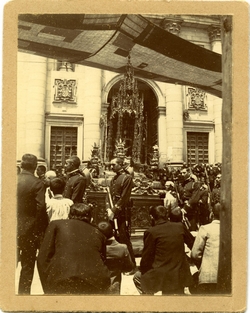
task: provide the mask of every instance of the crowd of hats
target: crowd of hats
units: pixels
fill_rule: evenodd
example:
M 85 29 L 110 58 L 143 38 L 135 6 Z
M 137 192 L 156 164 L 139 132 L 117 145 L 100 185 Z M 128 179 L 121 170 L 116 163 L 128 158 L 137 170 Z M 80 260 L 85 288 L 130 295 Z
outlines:
M 163 168 L 158 170 L 158 179 L 163 185 L 167 181 L 177 181 L 181 182 L 183 180 L 183 176 L 181 174 L 182 169 L 187 168 L 190 172 L 196 176 L 199 181 L 203 178 L 206 183 L 213 184 L 213 183 L 215 179 L 218 174 L 221 174 L 221 163 L 211 164 L 196 164 L 191 167 L 190 167 L 185 163 L 183 163 L 182 167 L 174 167 L 166 166 Z

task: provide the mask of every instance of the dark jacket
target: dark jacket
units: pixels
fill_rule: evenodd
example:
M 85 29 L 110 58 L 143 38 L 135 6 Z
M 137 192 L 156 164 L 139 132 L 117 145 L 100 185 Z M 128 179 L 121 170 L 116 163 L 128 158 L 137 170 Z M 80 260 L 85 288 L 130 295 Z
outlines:
M 211 198 L 210 200 L 212 208 L 215 204 L 220 202 L 220 187 L 216 187 L 212 190 L 211 194 Z
M 122 244 L 118 242 L 114 239 L 108 239 L 106 245 L 106 251 L 107 257 L 106 264 L 111 274 L 110 276 L 111 278 L 111 283 L 113 284 L 117 282 L 118 282 L 120 286 L 121 281 L 121 273 L 124 272 L 128 272 L 132 270 L 134 266 L 134 264 L 132 261 L 127 247 L 126 244 Z
M 86 187 L 87 180 L 83 173 L 82 175 L 79 170 L 72 173 L 68 174 L 66 182 L 65 190 L 64 191 L 63 196 L 70 199 L 75 203 L 82 203 L 83 201 L 83 197 Z
M 152 227 L 145 231 L 144 236 L 144 247 L 140 264 L 140 268 L 142 275 L 141 281 L 142 289 L 147 293 L 155 293 L 159 291 L 166 291 L 176 290 L 179 288 L 191 286 L 192 278 L 186 256 L 184 246 L 185 242 L 191 250 L 194 240 L 194 238 L 181 222 L 179 223 L 160 220 Z
M 131 192 L 133 185 L 133 183 L 132 176 L 124 172 L 120 172 L 122 173 L 117 173 L 111 181 L 110 185 L 110 189 L 113 202 L 118 208 L 116 214 L 119 214 L 119 216 L 125 216 L 125 208 L 128 207 L 130 199 Z
M 107 267 L 104 264 L 106 256 L 106 239 L 102 233 L 95 227 L 83 221 L 72 219 L 67 220 L 62 220 L 52 221 L 49 225 L 46 231 L 45 236 L 40 249 L 37 261 L 37 265 L 42 285 L 45 293 L 53 293 L 53 287 L 62 282 L 72 278 L 77 278 L 81 279 L 87 283 L 96 287 L 100 292 L 107 289 L 110 284 L 110 274 Z
M 199 182 L 194 182 L 193 180 L 189 179 L 184 182 L 184 187 L 180 186 L 179 187 L 179 191 L 182 202 L 188 201 L 188 205 L 185 205 L 184 208 L 187 212 L 188 214 L 197 211 L 198 207 L 199 200 L 201 199 L 203 192 L 203 188 L 201 191 L 201 183 Z
M 28 171 L 24 170 L 18 175 L 17 194 L 17 231 L 18 241 L 20 245 L 23 240 L 32 239 L 39 236 L 43 232 L 44 232 L 48 224 L 48 220 L 46 212 L 45 201 L 45 188 L 43 182 L 36 177 Z

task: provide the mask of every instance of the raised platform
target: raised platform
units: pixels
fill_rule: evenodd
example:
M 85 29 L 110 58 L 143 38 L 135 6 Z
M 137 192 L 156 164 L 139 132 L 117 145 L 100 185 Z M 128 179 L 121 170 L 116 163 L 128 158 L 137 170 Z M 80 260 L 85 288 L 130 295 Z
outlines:
M 143 248 L 143 237 L 145 229 L 141 229 L 143 230 L 135 230 L 134 233 L 131 233 L 131 237 L 130 237 L 134 253 L 135 257 L 141 257 L 142 252 Z
M 163 199 L 160 198 L 159 195 L 131 194 L 131 240 L 133 247 L 134 252 L 136 256 L 141 256 L 143 245 L 143 236 L 144 232 L 147 228 L 151 226 L 151 222 L 149 214 L 150 206 L 163 205 Z M 94 204 L 93 222 L 96 224 L 103 220 L 107 220 L 108 219 L 106 210 L 107 194 L 108 193 L 104 190 L 100 191 L 87 191 L 87 202 Z

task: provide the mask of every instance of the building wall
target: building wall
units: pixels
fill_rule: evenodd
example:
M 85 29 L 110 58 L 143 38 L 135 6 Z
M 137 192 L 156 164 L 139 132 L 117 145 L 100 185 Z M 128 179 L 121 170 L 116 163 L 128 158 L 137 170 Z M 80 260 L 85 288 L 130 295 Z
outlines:
M 17 114 L 17 160 L 25 153 L 32 153 L 44 159 L 49 163 L 50 153 L 50 135 L 52 126 L 77 127 L 78 132 L 77 147 L 77 154 L 83 161 L 90 158 L 92 148 L 94 144 L 99 145 L 101 140 L 100 121 L 101 114 L 107 109 L 107 95 L 111 88 L 122 76 L 115 73 L 75 64 L 74 71 L 58 70 L 58 64 L 56 60 L 41 57 L 18 52 Z M 188 109 L 187 86 L 183 86 L 152 81 L 140 78 L 153 90 L 158 101 L 158 141 L 161 165 L 169 161 L 174 164 L 180 164 L 186 160 L 186 139 L 188 131 L 209 132 L 209 163 L 221 162 L 222 156 L 222 140 L 221 117 L 222 100 L 206 93 L 205 100 L 208 110 L 189 110 L 189 118 L 185 121 L 183 117 L 183 112 Z M 207 28 L 198 28 L 182 26 L 179 36 L 221 54 L 221 44 L 218 38 L 212 41 L 208 34 Z M 77 80 L 76 103 L 54 102 L 55 88 L 55 79 Z
M 206 29 L 201 29 L 193 28 L 182 26 L 181 28 L 179 37 L 192 42 L 193 43 L 203 47 L 209 50 L 211 49 L 211 45 L 209 41 L 208 33 Z
M 23 154 L 28 152 L 33 153 L 39 157 L 44 157 L 44 140 L 40 140 L 44 137 L 44 120 L 45 106 L 46 92 L 47 70 L 47 59 L 40 57 L 22 53 L 18 53 L 18 73 L 17 100 L 17 158 L 20 159 Z

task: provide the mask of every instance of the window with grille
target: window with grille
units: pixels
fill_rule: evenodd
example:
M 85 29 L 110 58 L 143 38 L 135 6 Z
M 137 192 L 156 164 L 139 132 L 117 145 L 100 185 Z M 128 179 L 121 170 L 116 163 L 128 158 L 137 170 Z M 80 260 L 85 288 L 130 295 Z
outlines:
M 75 127 L 53 127 L 52 125 L 51 130 L 50 153 L 50 168 L 56 170 L 62 167 L 64 167 L 65 163 L 65 162 L 69 157 L 73 155 L 77 155 L 77 128 Z
M 193 165 L 201 163 L 205 163 L 205 164 L 209 162 L 208 147 L 208 133 L 187 132 L 187 162 L 189 166 L 193 166 Z

